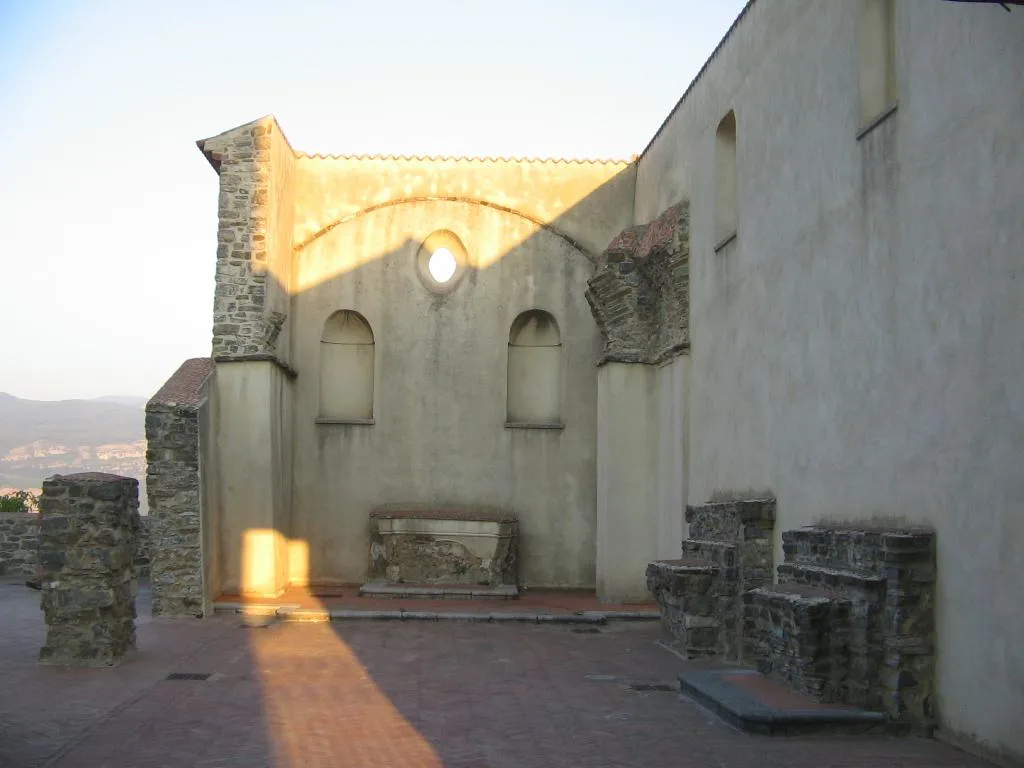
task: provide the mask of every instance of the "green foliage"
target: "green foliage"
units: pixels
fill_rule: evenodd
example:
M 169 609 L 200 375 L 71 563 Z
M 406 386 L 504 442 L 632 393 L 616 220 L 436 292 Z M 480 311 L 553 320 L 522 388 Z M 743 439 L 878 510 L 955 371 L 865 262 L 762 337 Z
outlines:
M 0 513 L 22 513 L 38 511 L 38 499 L 34 494 L 28 491 L 21 490 L 8 494 L 0 494 Z

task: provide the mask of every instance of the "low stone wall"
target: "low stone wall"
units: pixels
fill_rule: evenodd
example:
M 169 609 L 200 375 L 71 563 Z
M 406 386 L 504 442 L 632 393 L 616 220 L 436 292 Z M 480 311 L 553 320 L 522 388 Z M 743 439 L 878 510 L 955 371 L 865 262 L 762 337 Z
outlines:
M 39 521 L 39 515 L 35 513 L 0 513 L 0 575 L 34 577 L 36 573 Z
M 204 399 L 204 384 L 213 371 L 213 362 L 206 357 L 186 361 L 146 406 L 147 482 L 151 523 L 150 539 L 152 543 L 151 584 L 154 615 L 189 617 L 202 617 L 204 611 L 202 544 L 199 411 Z
M 30 578 L 35 578 L 37 574 L 39 522 L 39 515 L 35 513 L 0 513 L 0 575 Z M 135 565 L 138 578 L 145 578 L 149 576 L 149 517 L 140 517 L 140 528 L 136 542 Z

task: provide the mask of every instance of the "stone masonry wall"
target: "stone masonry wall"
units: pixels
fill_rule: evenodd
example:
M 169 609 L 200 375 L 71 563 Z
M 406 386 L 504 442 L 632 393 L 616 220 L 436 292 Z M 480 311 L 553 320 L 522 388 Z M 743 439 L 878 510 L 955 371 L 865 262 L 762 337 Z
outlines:
M 147 482 L 152 523 L 151 540 L 151 584 L 154 615 L 202 617 L 204 611 L 199 430 L 199 411 L 204 383 L 213 372 L 213 361 L 207 358 L 187 360 L 146 406 Z
M 83 473 L 52 477 L 44 481 L 40 505 L 39 561 L 42 568 L 42 608 L 47 626 L 46 644 L 40 649 L 40 661 L 49 664 L 81 666 L 107 666 L 117 663 L 126 652 L 135 647 L 135 547 L 139 525 L 137 480 L 103 473 Z
M 268 242 L 270 224 L 272 140 L 280 129 L 272 118 L 266 117 L 198 143 L 220 176 L 219 217 L 213 336 L 213 357 L 217 359 L 240 359 L 277 358 L 277 344 L 286 316 L 268 305 L 268 281 L 270 258 Z
M 814 526 L 782 532 L 785 562 L 778 566 L 778 585 L 748 592 L 745 616 L 745 657 L 755 662 L 762 671 L 792 684 L 817 700 L 834 701 L 885 711 L 891 720 L 930 728 L 936 719 L 934 696 L 935 634 L 934 620 L 935 554 L 934 532 L 928 530 Z
M 658 364 L 689 350 L 689 204 L 684 202 L 668 209 L 647 225 L 626 229 L 614 239 L 599 259 L 595 274 L 588 282 L 587 299 L 605 341 L 602 361 Z
M 0 575 L 17 576 L 32 578 L 36 577 L 39 525 L 39 515 L 35 513 L 0 513 Z M 149 576 L 149 516 L 142 516 L 136 546 L 135 564 L 139 578 Z
M 776 510 L 776 499 L 770 498 L 715 502 L 687 506 L 686 519 L 689 525 L 689 538 L 682 541 L 682 559 L 650 563 L 647 570 L 647 585 L 661 607 L 663 623 L 670 643 L 690 658 L 705 656 L 719 656 L 735 661 L 741 657 L 743 645 L 743 592 L 770 583 L 772 576 L 772 539 Z
M 39 523 L 39 515 L 35 513 L 0 513 L 0 575 L 34 577 L 36 573 Z

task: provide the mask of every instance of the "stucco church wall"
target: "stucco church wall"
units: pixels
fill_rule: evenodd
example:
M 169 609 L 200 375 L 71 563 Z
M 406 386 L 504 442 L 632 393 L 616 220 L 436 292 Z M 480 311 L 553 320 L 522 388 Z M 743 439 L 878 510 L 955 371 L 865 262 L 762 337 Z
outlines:
M 293 280 L 293 360 L 300 374 L 295 383 L 295 441 L 292 537 L 307 544 L 311 581 L 361 582 L 366 576 L 369 546 L 368 514 L 375 505 L 402 502 L 496 505 L 513 509 L 520 517 L 520 580 L 527 585 L 594 586 L 595 519 L 596 367 L 600 341 L 583 292 L 594 267 L 586 254 L 565 239 L 523 217 L 496 208 L 457 200 L 424 200 L 379 208 L 337 225 L 296 252 Z M 561 337 L 561 429 L 511 429 L 505 427 L 509 329 L 520 312 L 541 308 L 555 317 Z M 319 350 L 324 321 L 341 308 L 356 311 L 368 321 L 375 339 L 374 424 L 318 424 Z M 617 177 L 622 169 L 606 169 L 595 179 L 588 164 L 578 164 L 587 181 L 578 190 L 612 177 L 611 186 L 578 203 L 585 211 L 575 213 L 543 200 L 542 179 L 516 197 L 513 170 L 503 203 L 540 214 L 564 211 L 552 225 L 583 242 L 585 236 L 601 247 L 629 221 L 633 187 Z M 300 159 L 301 174 L 328 202 L 326 220 L 378 200 L 365 189 L 383 183 L 374 160 L 354 174 L 349 161 Z M 455 233 L 467 250 L 470 266 L 454 290 L 440 295 L 426 289 L 415 266 L 422 239 L 442 228 Z M 407 180 L 448 192 L 461 181 L 463 169 L 442 163 L 432 171 L 411 167 Z M 479 176 L 500 191 L 503 176 Z M 467 197 L 492 195 L 491 191 L 467 188 Z M 299 199 L 311 200 L 311 189 L 300 187 Z M 556 170 L 572 164 L 551 163 Z M 418 192 L 403 187 L 402 196 Z M 331 199 L 345 201 L 332 209 Z
M 232 593 L 243 592 L 258 596 L 278 595 L 288 584 L 288 564 L 291 472 L 290 449 L 288 445 L 292 383 L 278 366 L 263 361 L 219 363 L 215 382 L 217 480 L 221 529 L 220 550 L 221 592 Z
M 995 750 L 1024 756 L 1024 736 L 1014 715 L 1024 710 L 1024 625 L 1018 585 L 1024 566 L 1024 474 L 1019 469 L 1024 423 L 1020 368 L 1024 353 L 1020 244 L 1024 239 L 1024 218 L 1019 215 L 1024 154 L 1019 128 L 1023 121 L 1024 13 L 989 5 L 897 1 L 897 111 L 860 139 L 858 2 L 755 1 L 639 162 L 634 222 L 645 223 L 684 197 L 691 201 L 691 364 L 688 500 L 696 504 L 724 491 L 771 490 L 778 496 L 779 531 L 827 518 L 850 521 L 876 518 L 933 524 L 937 532 L 939 577 L 937 610 L 939 719 L 944 730 L 967 736 Z M 737 116 L 739 238 L 714 253 L 714 154 L 716 125 L 731 108 Z
M 574 240 L 593 254 L 599 254 L 618 231 L 631 224 L 630 212 L 636 168 L 626 162 L 444 158 L 362 157 L 297 157 L 294 243 L 300 247 L 325 229 L 360 212 L 397 201 L 430 198 L 454 198 L 479 201 L 515 211 L 537 222 L 544 222 Z

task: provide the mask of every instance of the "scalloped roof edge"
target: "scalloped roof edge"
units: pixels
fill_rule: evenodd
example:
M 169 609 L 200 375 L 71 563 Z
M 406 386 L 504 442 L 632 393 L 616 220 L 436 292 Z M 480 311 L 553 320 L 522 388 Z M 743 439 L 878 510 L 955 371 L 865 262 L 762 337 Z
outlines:
M 533 157 L 496 156 L 415 155 L 393 154 L 335 154 L 309 153 L 300 151 L 295 153 L 298 158 L 329 160 L 364 161 L 447 162 L 512 163 L 563 164 L 619 165 L 626 166 L 635 161 L 636 157 L 627 159 L 583 158 L 555 158 Z

